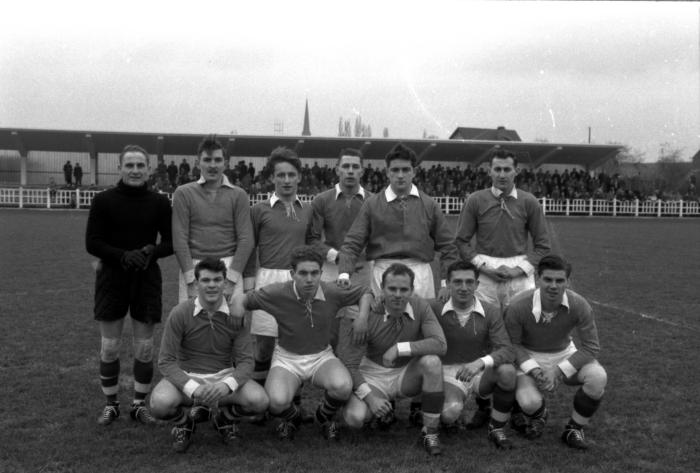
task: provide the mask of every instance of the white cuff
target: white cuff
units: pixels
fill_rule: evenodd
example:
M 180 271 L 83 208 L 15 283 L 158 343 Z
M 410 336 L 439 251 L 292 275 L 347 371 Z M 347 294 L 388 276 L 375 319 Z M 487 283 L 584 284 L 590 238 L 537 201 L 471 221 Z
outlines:
M 529 373 L 532 369 L 539 368 L 540 368 L 540 366 L 534 359 L 530 358 L 523 362 L 520 366 L 521 371 L 525 373 Z
M 445 279 L 441 279 L 440 284 L 440 288 L 444 288 L 447 287 L 446 281 Z
M 365 382 L 360 385 L 354 392 L 357 397 L 362 400 L 363 399 L 369 394 L 371 393 L 371 389 L 368 383 Z
M 191 270 L 186 271 L 183 276 L 184 276 L 185 283 L 189 285 L 195 281 L 195 278 L 194 269 L 189 269 Z
M 333 248 L 330 248 L 327 253 L 326 259 L 328 263 L 335 263 L 339 252 Z
M 490 368 L 493 367 L 494 363 L 494 359 L 489 355 L 484 356 L 479 359 L 484 363 L 484 369 Z
M 338 277 L 338 279 L 350 279 L 349 273 L 340 273 Z
M 578 370 L 567 360 L 565 360 L 559 364 L 558 365 L 559 368 L 565 376 L 565 377 L 570 378 L 576 374 Z
M 223 384 L 224 383 L 229 387 L 232 393 L 236 391 L 238 387 L 239 386 L 237 381 L 232 377 L 227 377 L 222 380 Z
M 396 345 L 397 346 L 398 356 L 411 356 L 411 346 L 410 342 L 401 342 Z
M 526 277 L 527 277 L 534 274 L 535 270 L 534 266 L 532 264 L 525 260 L 516 265 L 516 267 L 518 267 L 524 271 Z
M 485 264 L 484 257 L 483 259 L 482 255 L 477 254 L 476 256 L 471 259 L 471 262 L 479 269 Z
M 183 392 L 187 397 L 191 399 L 195 390 L 201 385 L 196 381 L 192 379 L 189 379 L 183 388 Z

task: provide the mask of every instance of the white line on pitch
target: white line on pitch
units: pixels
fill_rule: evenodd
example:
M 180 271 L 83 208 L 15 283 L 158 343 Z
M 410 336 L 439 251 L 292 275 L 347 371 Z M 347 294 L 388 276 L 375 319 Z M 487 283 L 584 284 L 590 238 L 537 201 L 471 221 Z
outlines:
M 688 329 L 695 331 L 700 332 L 700 328 L 690 325 L 674 322 L 660 317 L 639 312 L 610 304 L 588 299 L 591 302 L 597 305 L 611 309 L 628 313 L 629 314 L 636 315 L 643 318 L 652 320 L 669 325 L 676 327 Z

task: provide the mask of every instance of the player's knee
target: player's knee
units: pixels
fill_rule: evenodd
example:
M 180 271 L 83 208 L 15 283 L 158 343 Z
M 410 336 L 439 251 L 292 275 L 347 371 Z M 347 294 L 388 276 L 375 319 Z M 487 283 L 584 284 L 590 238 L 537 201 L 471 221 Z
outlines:
M 536 411 L 541 406 L 543 398 L 539 391 L 535 389 L 518 389 L 516 392 L 516 399 L 518 403 L 521 407 L 524 412 L 528 413 L 532 413 Z
M 268 393 L 269 403 L 269 410 L 274 413 L 278 413 L 283 411 L 291 405 L 292 400 L 289 396 L 282 393 L 276 393 L 272 392 Z
M 151 338 L 141 339 L 133 339 L 134 358 L 139 361 L 145 363 L 150 363 L 153 359 L 153 348 L 154 344 L 152 336 Z
M 511 364 L 504 364 L 499 366 L 496 370 L 496 382 L 500 388 L 506 391 L 511 391 L 515 390 L 516 384 L 516 371 L 515 367 Z
M 267 395 L 264 390 L 260 389 L 247 398 L 246 409 L 247 410 L 254 413 L 260 413 L 264 412 L 268 409 L 269 405 L 269 399 Z
M 104 362 L 114 362 L 119 358 L 120 350 L 121 338 L 110 338 L 102 337 L 101 342 L 100 359 Z
M 166 419 L 172 416 L 173 413 L 179 405 L 179 396 L 175 395 L 170 389 L 166 389 L 162 384 L 158 384 L 153 390 L 150 397 L 149 406 L 151 414 L 158 419 Z
M 463 407 L 463 402 L 456 400 L 446 400 L 443 406 L 441 414 L 441 421 L 445 424 L 451 424 L 455 422 L 459 417 L 462 411 Z
M 435 355 L 424 355 L 419 359 L 418 364 L 420 369 L 423 374 L 438 374 L 442 375 L 442 365 L 439 357 Z
M 351 428 L 355 429 L 359 429 L 363 427 L 365 419 L 365 410 L 356 405 L 347 404 L 343 412 L 343 417 L 346 424 Z
M 607 382 L 607 374 L 604 368 L 600 364 L 596 363 L 586 370 L 583 387 L 584 392 L 593 399 L 598 399 L 602 398 Z
M 327 388 L 327 391 L 330 396 L 336 399 L 343 400 L 348 400 L 352 392 L 352 388 L 353 386 L 352 379 L 348 377 L 338 377 L 333 379 Z

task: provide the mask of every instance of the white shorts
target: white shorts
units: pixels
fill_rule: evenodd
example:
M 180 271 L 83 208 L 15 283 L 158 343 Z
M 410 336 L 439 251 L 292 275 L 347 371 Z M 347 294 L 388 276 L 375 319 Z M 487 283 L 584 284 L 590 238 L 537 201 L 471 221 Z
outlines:
M 563 350 L 559 352 L 551 353 L 536 352 L 528 350 L 526 350 L 533 360 L 535 360 L 542 369 L 542 370 L 546 372 L 551 370 L 559 364 L 569 358 L 577 349 L 573 341 L 571 341 L 569 345 Z M 519 367 L 517 370 L 517 375 L 520 376 L 525 374 Z
M 372 273 L 373 274 L 371 288 L 375 296 L 381 293 L 381 287 L 382 275 L 389 266 L 394 263 L 401 263 L 409 267 L 415 273 L 414 288 L 413 294 L 417 296 L 430 299 L 435 297 L 435 284 L 432 269 L 430 264 L 413 259 L 380 259 L 374 261 Z
M 288 351 L 276 344 L 272 357 L 271 364 L 271 368 L 280 367 L 297 376 L 301 382 L 311 379 L 313 384 L 313 378 L 322 365 L 331 360 L 337 359 L 330 346 L 318 353 L 307 355 L 299 355 Z
M 463 365 L 461 364 L 454 364 L 450 365 L 443 365 L 443 381 L 452 385 L 461 390 L 465 397 L 469 397 L 471 394 L 478 395 L 479 393 L 478 389 L 483 375 L 483 371 L 480 373 L 472 377 L 469 382 L 457 380 L 457 373 Z
M 476 291 L 477 297 L 497 306 L 505 307 L 509 304 L 514 295 L 522 291 L 535 288 L 534 274 L 511 279 L 505 282 L 498 282 L 481 272 L 479 278 L 479 285 Z M 514 267 L 528 259 L 525 255 L 503 258 L 479 255 L 485 261 L 487 266 L 496 268 L 502 265 L 510 267 Z
M 250 334 L 273 337 L 278 337 L 278 326 L 274 317 L 267 312 L 259 310 L 252 311 Z M 276 269 L 260 268 L 256 274 L 255 287 L 256 290 L 273 283 L 286 282 L 291 280 L 291 274 L 289 269 Z
M 202 384 L 214 384 L 228 377 L 232 376 L 236 369 L 232 367 L 231 368 L 227 368 L 215 373 L 210 373 L 204 374 L 200 373 L 186 372 L 185 373 L 196 381 L 200 382 Z
M 405 397 L 401 391 L 401 386 L 407 369 L 409 365 L 397 368 L 388 368 L 377 364 L 364 356 L 359 366 L 359 370 L 367 383 L 380 391 L 390 400 Z
M 178 301 L 181 302 L 188 300 L 187 290 L 187 286 L 184 275 L 181 270 L 179 272 L 179 290 Z M 221 258 L 221 259 L 225 264 L 228 269 L 233 259 L 233 256 Z M 241 284 L 237 284 L 234 290 L 234 294 L 243 292 L 242 281 Z M 194 267 L 202 260 L 193 258 L 192 261 Z

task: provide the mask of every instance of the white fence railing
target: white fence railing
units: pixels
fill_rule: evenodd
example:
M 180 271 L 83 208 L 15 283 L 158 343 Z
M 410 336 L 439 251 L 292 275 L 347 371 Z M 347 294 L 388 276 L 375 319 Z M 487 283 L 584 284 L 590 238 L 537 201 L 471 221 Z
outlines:
M 630 201 L 582 199 L 572 199 L 554 200 L 546 198 L 539 198 L 545 215 L 586 216 L 684 217 L 688 216 L 700 217 L 700 203 L 696 201 L 642 201 L 638 200 Z M 93 190 L 57 190 L 18 187 L 20 188 L 0 188 L 0 207 L 37 208 L 72 208 L 85 209 L 89 208 L 93 197 L 101 191 Z M 459 214 L 466 199 L 459 197 L 433 197 L 445 214 L 452 215 Z M 269 198 L 267 194 L 250 195 L 251 205 Z M 300 195 L 301 202 L 311 202 L 313 195 Z M 171 194 L 167 194 L 170 199 Z

